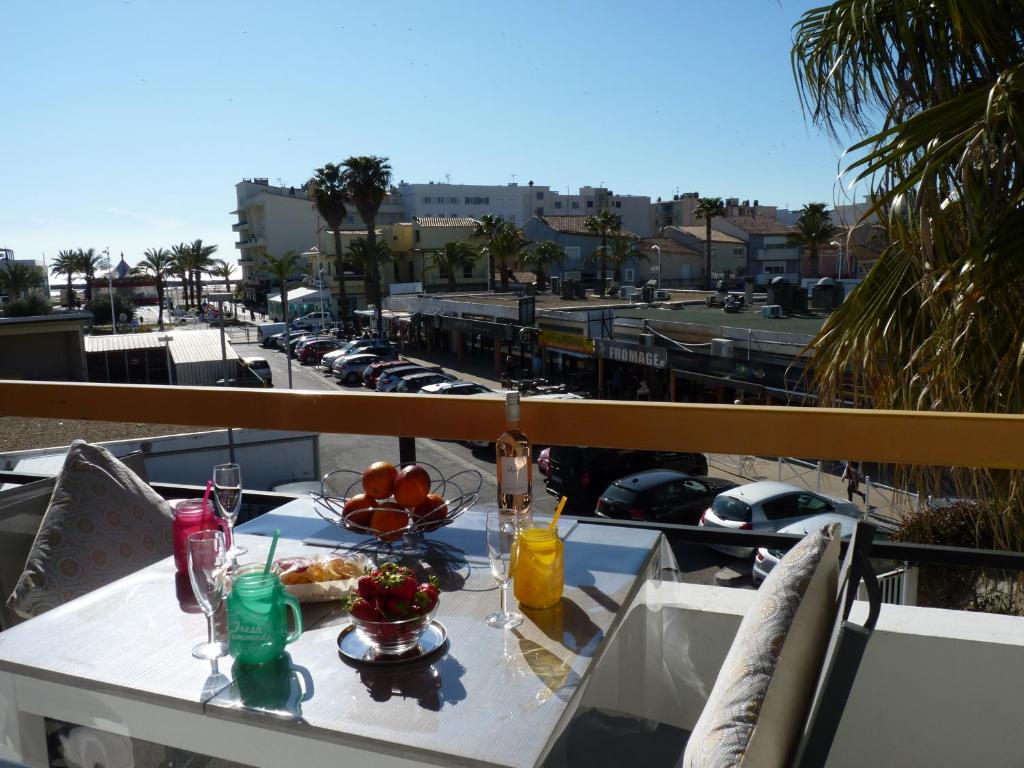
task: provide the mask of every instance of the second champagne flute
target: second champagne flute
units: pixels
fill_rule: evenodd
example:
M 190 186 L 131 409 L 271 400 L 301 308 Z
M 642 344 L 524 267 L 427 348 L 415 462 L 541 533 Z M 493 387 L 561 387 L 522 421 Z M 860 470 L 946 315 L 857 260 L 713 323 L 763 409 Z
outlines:
M 512 578 L 511 566 L 512 554 L 516 536 L 516 516 L 512 510 L 496 509 L 488 513 L 486 524 L 486 536 L 488 553 L 492 574 L 498 584 L 500 591 L 500 611 L 486 616 L 486 623 L 495 628 L 510 629 L 522 623 L 523 618 L 519 613 L 507 610 L 507 587 Z
M 186 542 L 188 571 L 194 597 L 207 618 L 208 628 L 208 638 L 206 643 L 200 643 L 194 647 L 192 653 L 194 657 L 202 659 L 213 659 L 226 655 L 227 651 L 225 644 L 215 639 L 215 614 L 221 605 L 225 593 L 228 562 L 224 534 L 217 530 L 202 530 L 189 535 Z
M 219 513 L 224 519 L 228 527 L 232 545 L 228 553 L 230 560 L 235 561 L 237 557 L 246 553 L 247 549 L 237 543 L 234 530 L 234 526 L 240 511 L 242 502 L 242 486 L 240 465 L 232 463 L 213 466 L 213 479 L 212 477 L 215 502 Z

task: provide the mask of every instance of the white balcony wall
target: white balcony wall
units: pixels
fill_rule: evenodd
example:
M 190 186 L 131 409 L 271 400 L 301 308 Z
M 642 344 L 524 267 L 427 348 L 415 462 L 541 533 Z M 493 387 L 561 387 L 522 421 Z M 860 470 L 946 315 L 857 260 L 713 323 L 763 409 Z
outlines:
M 1021 765 L 1024 743 L 1019 691 L 1024 675 L 1024 618 L 890 605 L 883 605 L 878 625 L 870 641 L 827 764 L 828 768 L 902 765 L 940 767 Z M 689 730 L 694 726 L 741 620 L 755 593 L 751 591 L 683 584 L 653 582 L 643 587 L 585 691 L 584 704 L 667 722 Z M 852 618 L 859 623 L 866 617 L 866 603 L 855 603 Z

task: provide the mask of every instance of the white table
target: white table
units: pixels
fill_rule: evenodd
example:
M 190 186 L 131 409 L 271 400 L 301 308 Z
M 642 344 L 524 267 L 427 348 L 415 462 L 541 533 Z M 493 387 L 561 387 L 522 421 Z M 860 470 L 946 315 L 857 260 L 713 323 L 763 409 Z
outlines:
M 327 760 L 333 765 L 400 766 L 416 764 L 538 766 L 579 703 L 581 694 L 631 599 L 648 577 L 675 563 L 658 532 L 579 524 L 566 542 L 566 589 L 557 610 L 530 614 L 518 629 L 508 632 L 488 628 L 482 617 L 497 608 L 498 594 L 486 560 L 483 513 L 475 510 L 428 536 L 435 546 L 405 559 L 439 576 L 443 590 L 437 618 L 448 629 L 450 645 L 428 660 L 387 668 L 350 665 L 340 658 L 335 641 L 347 618 L 335 602 L 304 608 L 305 634 L 287 649 L 289 666 L 270 671 L 234 668 L 228 656 L 217 667 L 191 659 L 190 648 L 205 637 L 205 618 L 183 610 L 177 596 L 173 562 L 168 559 L 0 634 L 0 733 L 28 764 L 46 764 L 39 750 L 44 716 L 251 765 L 308 765 Z M 274 529 L 281 528 L 280 555 L 330 551 L 311 542 L 357 545 L 365 539 L 325 523 L 314 512 L 312 501 L 300 498 L 240 528 L 251 561 L 264 558 Z M 564 532 L 575 522 L 566 519 L 559 527 Z

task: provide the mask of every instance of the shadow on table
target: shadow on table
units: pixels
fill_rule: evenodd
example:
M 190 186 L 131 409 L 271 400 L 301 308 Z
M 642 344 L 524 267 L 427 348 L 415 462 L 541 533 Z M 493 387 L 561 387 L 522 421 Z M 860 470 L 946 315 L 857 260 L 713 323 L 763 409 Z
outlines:
M 538 609 L 520 605 L 519 609 L 525 617 L 534 623 L 547 637 L 576 654 L 589 657 L 593 652 L 594 640 L 601 635 L 601 629 L 578 604 L 563 596 L 559 602 L 550 608 Z
M 294 663 L 288 653 L 284 653 L 275 661 L 259 665 L 244 665 L 236 661 L 232 667 L 233 681 L 226 695 L 230 701 L 245 709 L 264 712 L 281 718 L 302 721 L 301 703 L 311 699 L 315 691 L 314 684 L 308 669 Z
M 425 660 L 387 666 L 373 666 L 352 661 L 339 654 L 339 658 L 347 665 L 357 670 L 360 680 L 365 687 L 371 699 L 376 702 L 385 702 L 396 696 L 406 699 L 414 699 L 424 709 L 436 712 L 441 710 L 444 706 L 458 703 L 466 698 L 466 691 L 461 681 L 465 668 L 449 652 L 435 661 Z

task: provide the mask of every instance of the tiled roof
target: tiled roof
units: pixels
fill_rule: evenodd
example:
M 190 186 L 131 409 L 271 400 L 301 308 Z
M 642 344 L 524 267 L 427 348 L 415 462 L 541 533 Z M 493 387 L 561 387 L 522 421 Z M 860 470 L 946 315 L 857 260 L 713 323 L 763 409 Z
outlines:
M 701 225 L 685 226 L 672 226 L 663 228 L 678 231 L 692 236 L 702 241 L 706 239 L 706 226 L 702 224 Z M 742 240 L 713 229 L 712 230 L 712 242 L 740 244 L 744 244 Z
M 556 231 L 563 234 L 572 234 L 588 236 L 597 236 L 586 228 L 584 223 L 588 216 L 582 215 L 563 215 L 561 216 L 541 216 L 537 217 L 546 223 Z M 620 229 L 619 235 L 635 239 L 640 239 L 635 233 L 625 229 Z
M 414 217 L 412 222 L 422 227 L 475 227 L 478 222 L 474 219 L 470 217 Z
M 774 219 L 762 216 L 729 216 L 725 218 L 729 223 L 749 234 L 760 234 L 783 235 L 791 233 L 793 228 L 780 223 Z
M 653 237 L 641 239 L 639 246 L 642 251 L 649 251 L 656 245 L 660 248 L 663 255 L 674 254 L 684 256 L 701 256 L 699 252 L 669 238 L 661 237 Z

